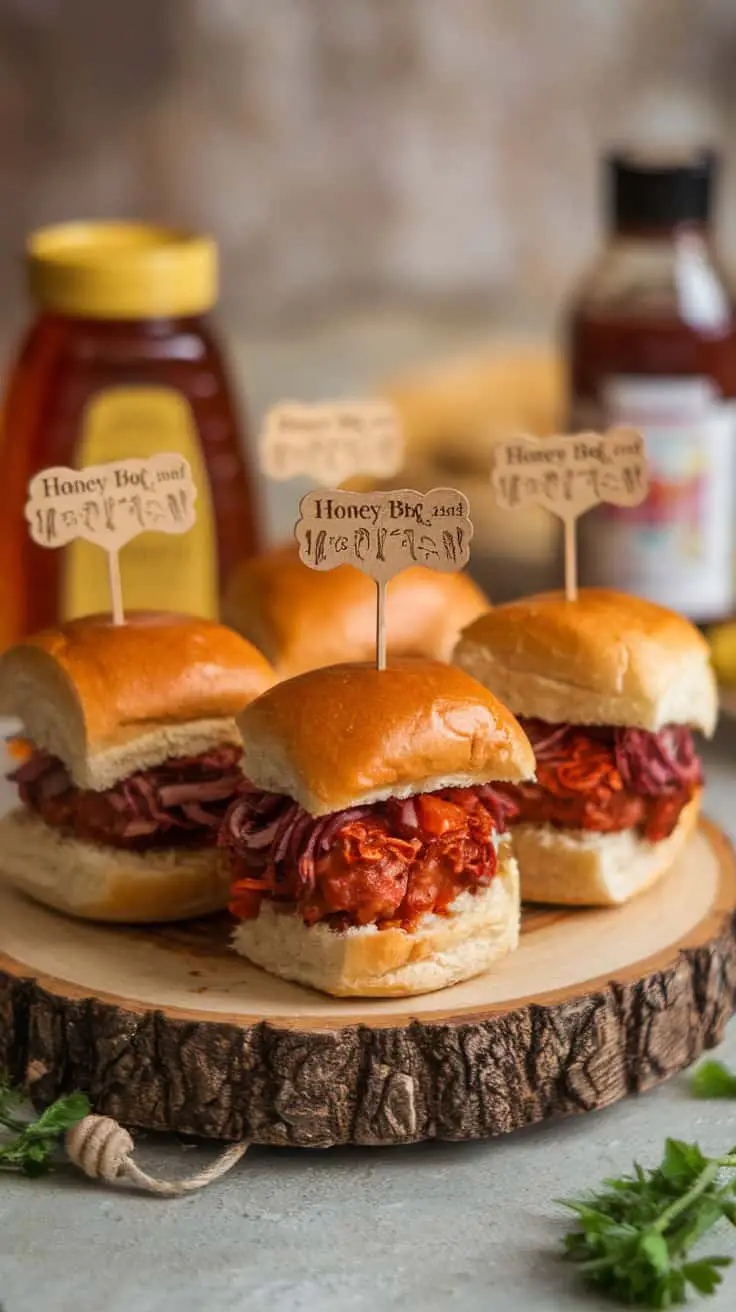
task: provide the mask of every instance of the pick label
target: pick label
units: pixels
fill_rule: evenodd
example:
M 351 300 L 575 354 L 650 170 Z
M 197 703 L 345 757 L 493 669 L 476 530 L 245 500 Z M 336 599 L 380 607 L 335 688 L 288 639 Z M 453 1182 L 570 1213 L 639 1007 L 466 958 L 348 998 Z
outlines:
M 603 434 L 589 432 L 546 439 L 524 436 L 499 442 L 493 449 L 491 480 L 499 507 L 510 510 L 539 505 L 561 518 L 565 525 L 565 578 L 567 598 L 574 600 L 577 595 L 577 551 L 575 522 L 578 517 L 603 501 L 622 506 L 635 506 L 646 498 L 649 488 L 648 469 L 643 438 L 632 428 L 614 428 Z
M 304 476 L 323 486 L 336 487 L 348 478 L 361 474 L 378 478 L 390 478 L 400 469 L 403 458 L 403 437 L 398 414 L 389 403 L 377 399 L 314 404 L 281 402 L 268 412 L 260 438 L 260 462 L 263 473 L 276 481 Z
M 151 531 L 178 534 L 187 532 L 195 522 L 196 489 L 188 462 L 176 453 L 162 453 L 148 459 L 130 459 L 78 469 L 53 466 L 40 472 L 30 481 L 25 512 L 31 538 L 45 548 L 59 548 L 80 537 L 107 551 L 113 616 L 116 625 L 124 622 L 118 558 L 119 549 L 141 533 Z
M 309 567 L 318 570 L 330 570 L 342 564 L 351 564 L 377 583 L 377 663 L 379 670 L 386 667 L 385 590 L 388 580 L 409 566 L 420 565 L 443 572 L 457 572 L 468 564 L 473 530 L 466 496 L 452 489 L 440 488 L 424 494 L 406 489 L 369 493 L 338 491 L 330 493 L 310 492 L 302 498 L 295 533 L 301 560 Z

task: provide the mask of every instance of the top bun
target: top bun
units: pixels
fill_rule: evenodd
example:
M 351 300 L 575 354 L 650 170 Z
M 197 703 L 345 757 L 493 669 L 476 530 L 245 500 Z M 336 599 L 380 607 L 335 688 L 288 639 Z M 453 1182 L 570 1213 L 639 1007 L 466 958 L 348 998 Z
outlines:
M 311 815 L 322 815 L 352 806 L 449 787 L 462 787 L 497 780 L 519 781 L 534 775 L 534 758 L 529 742 L 515 719 L 498 700 L 463 672 L 437 662 L 403 660 L 381 671 L 370 665 L 340 665 L 310 672 L 278 684 L 248 708 L 241 720 L 244 736 L 243 770 L 256 787 L 291 796 Z
M 515 713 L 553 723 L 598 724 L 638 727 L 654 732 L 669 724 L 684 724 L 712 734 L 717 717 L 717 694 L 706 641 L 691 623 L 676 613 L 630 595 L 601 589 L 581 589 L 575 602 L 566 600 L 564 593 L 544 593 L 499 606 L 463 630 L 453 661 L 500 697 Z
M 324 572 L 312 570 L 302 563 L 294 543 L 242 563 L 232 578 L 223 604 L 224 619 L 264 652 L 282 679 L 319 667 L 345 661 L 370 661 L 375 648 L 375 583 L 349 564 Z M 387 584 L 387 610 L 388 656 L 418 656 L 449 661 L 460 630 L 488 608 L 489 601 L 465 573 L 445 574 L 418 566 L 407 569 Z
M 84 617 L 34 635 L 8 650 L 0 659 L 0 712 L 20 717 L 33 744 L 62 759 L 78 787 L 103 790 L 138 769 L 151 767 L 172 756 L 198 754 L 222 742 L 241 742 L 234 719 L 253 698 L 272 686 L 276 678 L 262 654 L 237 634 L 214 622 L 175 614 L 131 612 L 122 626 L 115 626 L 109 616 Z

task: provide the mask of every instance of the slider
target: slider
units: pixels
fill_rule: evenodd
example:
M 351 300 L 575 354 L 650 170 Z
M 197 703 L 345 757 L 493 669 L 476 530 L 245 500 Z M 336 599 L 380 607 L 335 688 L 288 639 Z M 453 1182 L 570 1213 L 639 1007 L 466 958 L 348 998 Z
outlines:
M 235 950 L 271 973 L 337 995 L 378 996 L 422 994 L 480 974 L 517 945 L 519 929 L 518 873 L 504 825 L 508 807 L 497 786 L 530 778 L 535 766 L 527 736 L 504 706 L 464 672 L 436 662 L 403 660 L 380 671 L 370 665 L 343 665 L 312 671 L 276 685 L 247 708 L 241 720 L 244 736 L 243 769 L 250 785 L 228 811 L 219 840 L 229 853 L 232 872 L 231 910 L 240 922 L 232 941 Z
M 300 561 L 296 544 L 287 545 L 241 563 L 233 575 L 223 605 L 224 620 L 261 650 L 282 679 L 316 668 L 345 661 L 368 661 L 374 656 L 376 637 L 376 589 L 373 581 L 350 564 L 322 572 L 310 568 Z M 467 574 L 442 573 L 416 565 L 395 576 L 387 585 L 386 618 L 389 656 L 419 656 L 448 661 L 462 628 L 488 609 L 488 600 Z
M 641 599 L 614 591 L 582 589 L 574 601 L 557 592 L 533 596 L 496 607 L 464 630 L 454 656 L 455 663 L 503 700 L 518 717 L 536 755 L 536 781 L 502 789 L 517 811 L 511 822 L 524 900 L 562 904 L 620 904 L 646 888 L 671 867 L 697 823 L 703 778 L 691 730 L 712 734 L 717 718 L 716 687 L 705 639 L 692 624 L 678 614 Z
M 125 624 L 117 626 L 106 616 L 85 617 L 39 633 L 9 650 L 0 658 L 0 710 L 23 721 L 25 759 L 10 777 L 19 787 L 21 806 L 0 821 L 0 869 L 12 882 L 41 902 L 76 916 L 109 921 L 141 922 L 175 920 L 207 913 L 227 905 L 227 885 L 216 843 L 222 816 L 242 785 L 242 737 L 234 719 L 248 703 L 275 682 L 264 656 L 238 635 L 214 622 L 167 614 L 128 613 Z

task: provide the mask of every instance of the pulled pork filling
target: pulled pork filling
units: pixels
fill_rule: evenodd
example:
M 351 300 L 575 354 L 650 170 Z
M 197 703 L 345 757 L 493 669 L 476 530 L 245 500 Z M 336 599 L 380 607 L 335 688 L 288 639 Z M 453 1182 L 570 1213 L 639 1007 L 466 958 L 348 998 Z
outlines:
M 65 830 L 79 839 L 103 843 L 114 847 L 143 850 L 159 846 L 214 846 L 226 810 L 246 783 L 238 764 L 243 751 L 235 745 L 225 745 L 199 755 L 173 758 L 155 767 L 134 773 L 103 792 L 81 789 L 74 785 L 64 764 L 58 758 L 37 750 L 8 777 L 18 785 L 21 801 L 50 825 Z
M 263 896 L 296 908 L 308 926 L 324 920 L 337 929 L 376 923 L 379 928 L 413 928 L 421 916 L 430 912 L 445 913 L 461 891 L 488 887 L 497 868 L 497 838 L 514 806 L 489 786 L 450 789 L 348 809 L 315 819 L 288 797 L 249 788 L 229 809 L 218 841 L 231 853 L 233 875 L 231 910 L 240 920 L 257 916 Z
M 535 751 L 537 782 L 518 785 L 498 785 L 499 790 L 517 806 L 514 822 L 548 823 L 560 827 L 612 833 L 636 827 L 648 841 L 659 841 L 669 836 L 676 827 L 681 812 L 702 783 L 702 773 L 690 731 L 681 726 L 669 726 L 656 733 L 628 728 L 547 724 L 539 719 L 519 719 Z

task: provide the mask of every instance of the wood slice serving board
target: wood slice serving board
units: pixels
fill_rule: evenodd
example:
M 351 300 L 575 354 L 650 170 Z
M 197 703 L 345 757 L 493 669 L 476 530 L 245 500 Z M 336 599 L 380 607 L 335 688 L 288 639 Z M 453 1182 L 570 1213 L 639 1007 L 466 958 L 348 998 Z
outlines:
M 225 916 L 174 927 L 136 929 L 95 926 L 58 916 L 0 885 L 0 1063 L 29 1085 L 38 1104 L 74 1087 L 88 1090 L 96 1109 L 134 1126 L 280 1145 L 389 1144 L 433 1138 L 467 1139 L 497 1134 L 559 1115 L 589 1111 L 650 1087 L 686 1066 L 720 1038 L 736 997 L 736 863 L 727 840 L 705 821 L 670 874 L 641 898 L 618 910 L 527 910 L 519 949 L 490 974 L 452 989 L 410 1000 L 334 1000 L 268 976 L 227 951 L 228 924 Z

